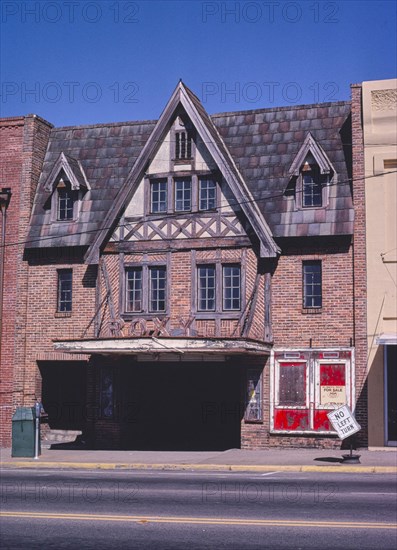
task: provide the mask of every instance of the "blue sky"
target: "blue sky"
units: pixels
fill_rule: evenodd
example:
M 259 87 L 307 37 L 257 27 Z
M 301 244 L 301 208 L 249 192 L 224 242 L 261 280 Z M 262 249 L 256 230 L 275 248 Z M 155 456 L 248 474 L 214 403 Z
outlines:
M 395 0 L 375 1 L 268 0 L 260 1 L 201 1 L 31 0 L 1 0 L 1 117 L 36 113 L 57 126 L 158 118 L 180 77 L 196 93 L 209 113 L 350 99 L 350 83 L 396 77 L 396 4 Z

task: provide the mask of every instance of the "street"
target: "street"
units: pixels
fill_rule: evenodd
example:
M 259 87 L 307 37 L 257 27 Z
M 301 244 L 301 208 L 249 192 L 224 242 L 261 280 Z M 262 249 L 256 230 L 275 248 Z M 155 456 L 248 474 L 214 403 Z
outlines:
M 258 549 L 395 549 L 397 545 L 396 512 L 396 475 L 276 472 L 241 474 L 237 473 L 81 470 L 15 470 L 2 470 L 1 509 L 1 546 L 5 549 L 31 548 L 58 549 L 75 548 L 100 550 L 109 548 L 177 550 L 190 550 L 226 548 L 230 550 Z

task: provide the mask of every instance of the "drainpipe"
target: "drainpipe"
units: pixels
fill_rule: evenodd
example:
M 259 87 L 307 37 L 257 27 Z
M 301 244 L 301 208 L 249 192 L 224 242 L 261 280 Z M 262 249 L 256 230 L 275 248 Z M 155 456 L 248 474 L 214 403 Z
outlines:
M 1 362 L 2 340 L 2 329 L 3 307 L 3 295 L 4 277 L 5 255 L 5 245 L 6 223 L 6 214 L 8 206 L 9 205 L 12 193 L 10 188 L 2 188 L 0 194 L 0 208 L 2 216 L 1 248 L 0 271 L 0 364 Z

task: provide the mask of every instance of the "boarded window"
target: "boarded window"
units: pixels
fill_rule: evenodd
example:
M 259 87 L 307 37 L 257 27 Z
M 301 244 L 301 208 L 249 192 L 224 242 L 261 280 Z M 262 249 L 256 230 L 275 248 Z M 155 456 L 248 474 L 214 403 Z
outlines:
M 344 363 L 338 364 L 328 364 L 320 363 L 320 401 L 322 405 L 344 405 L 346 402 L 346 388 L 345 371 L 346 367 Z
M 280 362 L 279 377 L 279 405 L 290 406 L 305 406 L 306 402 L 306 363 L 300 362 Z

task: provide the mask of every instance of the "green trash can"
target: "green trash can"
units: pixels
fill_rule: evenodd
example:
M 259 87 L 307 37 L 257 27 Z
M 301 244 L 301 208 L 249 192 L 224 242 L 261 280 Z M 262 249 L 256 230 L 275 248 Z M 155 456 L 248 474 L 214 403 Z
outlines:
M 18 407 L 16 410 L 12 418 L 12 457 L 35 457 L 35 408 L 29 407 Z

